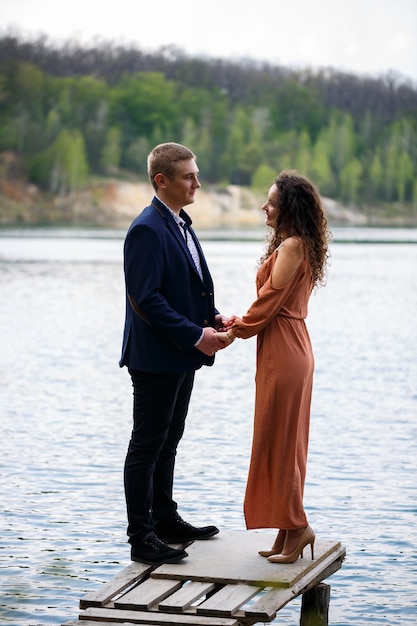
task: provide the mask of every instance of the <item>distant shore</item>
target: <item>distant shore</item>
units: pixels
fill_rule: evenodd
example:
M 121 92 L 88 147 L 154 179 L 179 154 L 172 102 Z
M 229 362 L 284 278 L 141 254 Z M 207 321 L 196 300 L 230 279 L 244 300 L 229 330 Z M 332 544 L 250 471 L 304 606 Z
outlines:
M 95 183 L 84 189 L 64 196 L 52 196 L 41 192 L 34 185 L 1 181 L 0 192 L 0 227 L 15 226 L 64 226 L 118 228 L 126 228 L 134 218 L 149 202 L 153 194 L 153 190 L 149 183 L 106 179 Z M 187 208 L 196 229 L 218 228 L 225 227 L 251 228 L 264 225 L 264 215 L 260 209 L 265 199 L 265 194 L 243 187 L 229 185 L 222 187 L 203 188 L 199 190 L 195 204 Z M 328 198 L 323 198 L 323 204 L 329 223 L 334 226 L 417 226 L 417 215 L 408 215 L 401 213 L 394 215 L 375 210 L 365 213 L 355 208 L 347 207 L 336 201 Z

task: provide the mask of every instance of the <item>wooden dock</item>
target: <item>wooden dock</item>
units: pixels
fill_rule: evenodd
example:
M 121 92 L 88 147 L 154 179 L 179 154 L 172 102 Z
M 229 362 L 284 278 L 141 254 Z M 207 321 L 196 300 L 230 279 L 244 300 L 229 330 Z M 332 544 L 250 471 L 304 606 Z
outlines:
M 78 620 L 67 622 L 61 626 L 77 626 L 82 619 L 85 626 L 105 626 L 141 624 L 148 626 L 172 624 L 179 626 L 249 626 L 274 620 L 279 610 L 299 595 L 304 594 L 301 612 L 301 626 L 324 626 L 328 623 L 327 618 L 330 587 L 320 584 L 340 568 L 345 557 L 346 550 L 339 542 L 317 539 L 314 547 L 315 559 L 311 561 L 309 545 L 304 552 L 304 558 L 292 564 L 280 565 L 271 563 L 257 554 L 259 549 L 268 549 L 276 536 L 269 531 L 222 531 L 217 537 L 206 541 L 195 541 L 186 547 L 189 557 L 178 563 L 153 566 L 132 562 L 97 591 L 90 592 L 81 599 Z

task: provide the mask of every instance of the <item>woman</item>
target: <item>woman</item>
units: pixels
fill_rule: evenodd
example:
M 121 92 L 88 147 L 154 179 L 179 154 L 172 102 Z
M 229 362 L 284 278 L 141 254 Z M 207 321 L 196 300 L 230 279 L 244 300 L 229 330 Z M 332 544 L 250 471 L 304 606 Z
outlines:
M 303 504 L 303 497 L 306 469 L 314 361 L 309 335 L 305 323 L 309 298 L 315 286 L 324 282 L 328 251 L 328 230 L 318 190 L 306 177 L 293 170 L 283 170 L 270 189 L 267 201 L 262 207 L 266 215 L 265 223 L 274 230 L 257 274 L 257 298 L 242 318 L 234 316 L 226 324 L 227 332 L 220 333 L 220 337 L 229 344 L 235 337 L 245 339 L 257 334 L 257 358 L 254 430 L 251 460 L 244 504 L 244 511 L 247 528 L 279 528 L 272 549 L 259 552 L 273 563 L 291 563 L 297 560 L 306 546 L 310 545 L 312 559 L 315 535 L 308 523 Z

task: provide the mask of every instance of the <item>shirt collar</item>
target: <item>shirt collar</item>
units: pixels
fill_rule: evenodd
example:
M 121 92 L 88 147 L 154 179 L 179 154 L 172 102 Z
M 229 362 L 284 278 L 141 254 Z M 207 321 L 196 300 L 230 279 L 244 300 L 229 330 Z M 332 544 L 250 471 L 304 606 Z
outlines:
M 181 226 L 185 225 L 185 220 L 179 216 L 157 195 L 156 194 L 157 199 L 165 206 L 174 219 L 177 224 Z

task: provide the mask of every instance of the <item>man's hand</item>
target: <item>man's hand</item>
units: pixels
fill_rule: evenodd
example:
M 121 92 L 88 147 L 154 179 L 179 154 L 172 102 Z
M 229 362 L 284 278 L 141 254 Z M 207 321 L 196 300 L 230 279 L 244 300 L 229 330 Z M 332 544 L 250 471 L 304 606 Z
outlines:
M 215 326 L 216 330 L 223 330 L 228 327 L 229 320 L 232 319 L 225 315 L 219 314 L 218 313 L 215 317 Z
M 203 337 L 199 344 L 195 347 L 199 350 L 208 356 L 212 356 L 217 351 L 225 348 L 226 346 L 225 342 L 223 342 L 218 338 L 217 333 L 215 329 L 210 327 L 206 327 L 203 331 Z

